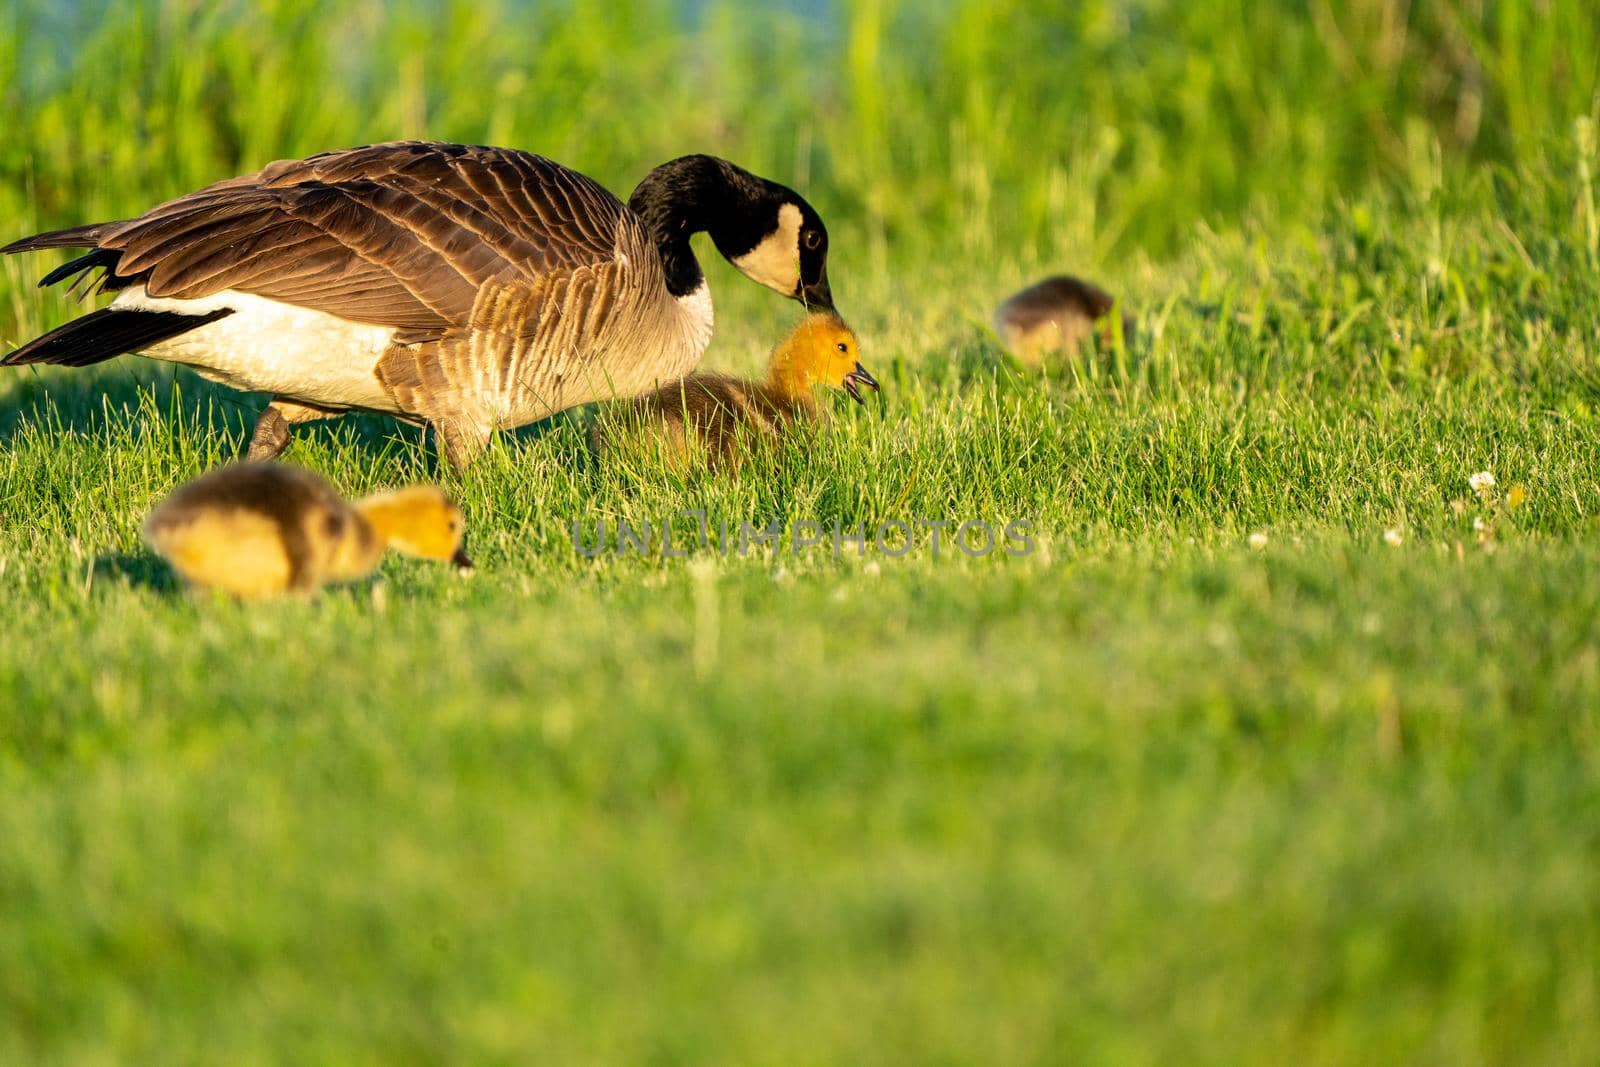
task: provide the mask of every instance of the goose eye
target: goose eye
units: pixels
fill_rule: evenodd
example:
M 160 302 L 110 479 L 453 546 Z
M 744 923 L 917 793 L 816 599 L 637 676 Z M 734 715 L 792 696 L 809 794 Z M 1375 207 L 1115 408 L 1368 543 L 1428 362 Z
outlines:
M 804 246 L 807 250 L 815 251 L 821 246 L 822 240 L 820 232 L 813 230 L 803 232 L 802 239 Z
M 841 342 L 836 345 L 838 351 L 842 353 L 848 353 L 848 344 Z

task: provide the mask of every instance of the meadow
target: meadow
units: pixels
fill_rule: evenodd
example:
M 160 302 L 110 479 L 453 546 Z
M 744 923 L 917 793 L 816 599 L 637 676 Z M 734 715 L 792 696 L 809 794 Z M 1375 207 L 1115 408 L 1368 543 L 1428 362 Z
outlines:
M 313 601 L 246 605 L 184 593 L 138 538 L 142 515 L 173 486 L 240 452 L 260 401 L 131 356 L 89 370 L 8 370 L 0 382 L 0 849 L 0 1063 L 1596 1063 L 1600 1053 L 1600 26 L 1583 0 L 1247 3 L 840 0 L 838 4 L 140 2 L 62 5 L 13 0 L 0 12 L 0 237 L 114 216 L 275 158 L 404 136 L 516 145 L 578 167 L 622 194 L 655 162 L 709 150 L 800 188 L 830 224 L 832 286 L 885 393 L 734 476 L 591 456 L 584 410 L 499 438 L 482 461 L 447 482 L 468 515 L 474 576 L 405 559 Z M 1139 329 L 1034 369 L 1011 360 L 986 326 L 993 302 L 1033 276 L 1068 268 L 1121 294 Z M 585 555 L 571 526 L 695 520 L 913 527 L 905 554 L 781 543 L 748 551 Z M 419 433 L 365 416 L 301 430 L 287 455 L 352 493 L 441 476 Z M 796 310 L 740 278 L 705 245 L 719 325 L 705 365 L 754 372 Z M 0 261 L 0 347 L 10 349 L 78 310 L 34 283 L 57 259 Z M 938 551 L 922 520 L 1030 524 L 1029 553 Z

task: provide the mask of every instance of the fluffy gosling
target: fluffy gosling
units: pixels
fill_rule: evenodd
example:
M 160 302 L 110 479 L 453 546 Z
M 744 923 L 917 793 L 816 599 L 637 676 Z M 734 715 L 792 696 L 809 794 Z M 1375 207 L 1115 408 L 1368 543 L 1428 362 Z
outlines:
M 860 387 L 879 390 L 879 384 L 859 361 L 859 343 L 853 331 L 835 312 L 810 312 L 773 351 L 764 383 L 711 372 L 697 372 L 618 407 L 615 421 L 596 425 L 594 439 L 597 451 L 606 451 L 608 431 L 621 427 L 659 429 L 670 456 L 679 463 L 688 461 L 692 441 L 701 443 L 710 462 L 737 465 L 740 433 L 775 440 L 793 423 L 818 420 L 823 414 L 812 391 L 818 386 L 842 389 L 858 403 L 864 403 Z
M 995 329 L 1009 350 L 1028 363 L 1039 363 L 1047 353 L 1071 351 L 1095 332 L 1097 324 L 1109 314 L 1115 304 L 1112 295 L 1090 282 L 1067 274 L 1048 278 L 1018 292 L 999 305 L 995 317 Z M 1131 316 L 1123 315 L 1124 337 L 1131 337 L 1134 325 Z M 1111 324 L 1101 323 L 1101 336 L 1109 341 Z
M 151 512 L 144 525 L 145 539 L 191 586 L 222 590 L 245 599 L 290 593 L 309 594 L 327 583 L 358 580 L 372 573 L 387 548 L 428 559 L 449 560 L 461 567 L 471 567 L 461 547 L 464 525 L 460 511 L 434 486 L 412 486 L 346 503 L 325 480 L 303 469 L 274 463 L 245 462 L 218 468 L 177 489 Z

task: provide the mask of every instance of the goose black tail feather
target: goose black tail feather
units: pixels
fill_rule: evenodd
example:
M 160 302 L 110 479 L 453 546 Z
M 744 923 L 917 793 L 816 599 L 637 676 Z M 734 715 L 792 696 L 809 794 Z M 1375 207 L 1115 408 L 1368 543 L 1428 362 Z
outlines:
M 107 307 L 70 321 L 1 358 L 0 366 L 47 364 L 75 367 L 86 367 L 182 334 L 232 313 L 232 309 L 222 308 L 203 314 L 190 314 L 168 311 Z
M 47 273 L 38 284 L 41 289 L 97 268 L 104 268 L 106 272 L 100 289 L 120 288 L 127 284 L 126 280 L 119 284 L 113 284 L 115 266 L 121 257 L 120 250 L 104 249 L 95 249 L 85 254 L 77 257 Z M 73 283 L 72 289 L 77 289 L 77 283 Z

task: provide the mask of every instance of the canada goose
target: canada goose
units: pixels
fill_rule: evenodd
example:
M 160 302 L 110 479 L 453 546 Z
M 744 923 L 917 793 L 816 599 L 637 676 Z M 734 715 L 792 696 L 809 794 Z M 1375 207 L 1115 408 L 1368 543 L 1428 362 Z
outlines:
M 463 521 L 460 511 L 434 486 L 417 486 L 376 494 L 348 505 L 326 481 L 309 471 L 276 463 L 242 462 L 216 469 L 177 489 L 151 512 L 143 528 L 147 541 L 190 583 L 201 588 L 218 588 L 243 598 L 314 591 L 327 582 L 353 581 L 370 574 L 387 548 L 471 567 L 461 548 Z
M 621 405 L 605 423 L 596 423 L 594 439 L 598 451 L 607 448 L 606 432 L 621 428 L 654 427 L 661 430 L 674 460 L 687 460 L 692 439 L 702 444 L 711 463 L 736 463 L 740 431 L 776 439 L 791 423 L 816 419 L 820 415 L 812 389 L 820 385 L 843 389 L 858 403 L 864 402 L 859 387 L 880 388 L 859 361 L 859 344 L 854 333 L 834 311 L 810 312 L 772 352 L 765 382 L 756 382 L 712 372 L 698 372 Z
M 625 205 L 596 182 L 551 160 L 512 149 L 401 141 L 281 161 L 155 206 L 137 218 L 40 233 L 0 248 L 0 254 L 54 248 L 93 249 L 43 277 L 44 286 L 100 269 L 99 290 L 117 292 L 110 305 L 67 323 L 0 359 L 0 365 L 45 363 L 84 367 L 130 351 L 185 365 L 230 387 L 273 394 L 255 429 L 247 458 L 270 459 L 287 446 L 290 425 L 354 410 L 378 411 L 434 428 L 448 462 L 464 466 L 498 428 L 513 428 L 595 399 L 638 395 L 695 367 L 714 326 L 709 289 L 689 243 L 692 233 L 708 231 L 718 250 L 749 278 L 813 307 L 831 308 L 826 227 L 798 193 L 711 156 L 688 155 L 651 170 Z
M 1061 275 L 1045 279 L 1016 293 L 1000 305 L 995 315 L 995 329 L 1009 349 L 1022 359 L 1036 363 L 1051 351 L 1070 351 L 1094 332 L 1095 323 L 1109 314 L 1115 304 L 1114 298 L 1100 287 L 1077 277 Z M 1131 316 L 1123 315 L 1124 337 L 1132 336 L 1133 322 Z M 1110 326 L 1102 326 L 1102 335 L 1109 337 Z

